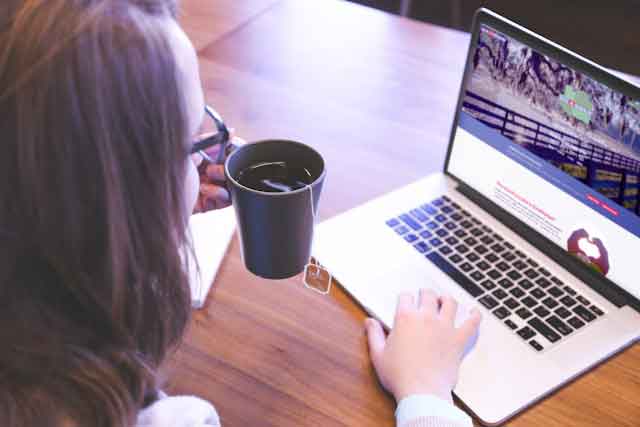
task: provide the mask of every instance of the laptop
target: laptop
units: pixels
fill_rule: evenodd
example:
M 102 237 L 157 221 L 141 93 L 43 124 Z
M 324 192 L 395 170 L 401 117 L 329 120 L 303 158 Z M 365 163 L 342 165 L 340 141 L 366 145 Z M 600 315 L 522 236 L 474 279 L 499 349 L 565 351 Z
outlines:
M 391 329 L 398 292 L 430 288 L 453 296 L 461 302 L 458 323 L 468 308 L 476 305 L 483 313 L 482 324 L 463 361 L 454 394 L 486 425 L 500 424 L 610 356 L 639 340 L 640 332 L 640 284 L 636 267 L 640 244 L 640 89 L 576 54 L 488 10 L 482 8 L 476 13 L 467 62 L 443 170 L 318 225 L 314 251 L 316 257 L 367 311 Z

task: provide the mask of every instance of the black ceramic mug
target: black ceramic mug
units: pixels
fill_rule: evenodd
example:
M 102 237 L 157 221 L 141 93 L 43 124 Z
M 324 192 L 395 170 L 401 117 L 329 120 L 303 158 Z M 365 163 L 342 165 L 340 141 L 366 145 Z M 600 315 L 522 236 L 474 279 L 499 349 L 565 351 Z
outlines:
M 284 140 L 268 140 L 245 145 L 232 152 L 225 162 L 225 174 L 236 216 L 241 244 L 242 256 L 247 269 L 258 276 L 270 279 L 282 279 L 294 276 L 302 272 L 310 257 L 313 236 L 314 216 L 317 209 L 326 173 L 324 160 L 316 150 L 299 142 Z M 307 169 L 311 176 L 309 185 L 292 191 L 284 192 L 268 192 L 256 190 L 243 185 L 238 180 L 239 174 L 257 163 L 285 162 L 289 165 Z

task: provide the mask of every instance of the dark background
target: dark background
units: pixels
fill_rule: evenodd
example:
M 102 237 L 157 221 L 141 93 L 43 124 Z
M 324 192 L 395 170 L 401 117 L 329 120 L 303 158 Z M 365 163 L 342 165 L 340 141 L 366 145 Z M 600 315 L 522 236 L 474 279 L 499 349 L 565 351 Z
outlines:
M 486 7 L 602 65 L 640 76 L 640 0 L 537 0 L 533 1 L 515 0 L 413 0 L 409 14 L 411 18 L 465 31 L 470 31 L 474 11 L 481 6 Z M 400 8 L 400 0 L 350 0 L 358 3 L 394 13 L 398 13 Z

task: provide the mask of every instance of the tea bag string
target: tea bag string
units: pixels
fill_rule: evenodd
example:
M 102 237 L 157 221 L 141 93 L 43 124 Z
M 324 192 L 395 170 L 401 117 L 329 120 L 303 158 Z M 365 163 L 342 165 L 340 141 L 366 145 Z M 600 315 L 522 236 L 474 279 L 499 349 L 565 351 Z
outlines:
M 316 216 L 313 192 L 313 188 L 311 184 L 306 184 L 306 188 L 309 188 L 310 209 L 312 216 L 312 224 L 311 249 L 309 259 L 304 271 L 304 276 L 303 280 L 306 287 L 314 291 L 324 295 L 329 294 L 332 284 L 332 275 L 323 267 L 322 267 L 318 261 L 313 262 L 313 256 L 312 258 L 314 244 Z M 327 273 L 327 280 L 326 289 L 321 290 L 309 284 L 309 276 L 313 275 L 315 279 L 320 279 L 322 270 Z M 314 272 L 309 272 L 311 268 Z M 326 183 L 326 176 L 325 181 Z

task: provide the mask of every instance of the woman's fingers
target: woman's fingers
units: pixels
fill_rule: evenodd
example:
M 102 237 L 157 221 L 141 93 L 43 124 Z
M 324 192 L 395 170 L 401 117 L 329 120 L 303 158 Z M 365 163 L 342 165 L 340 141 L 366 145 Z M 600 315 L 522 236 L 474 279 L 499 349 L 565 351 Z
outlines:
M 441 307 L 440 312 L 441 317 L 451 324 L 453 324 L 456 316 L 458 304 L 456 300 L 452 297 L 448 295 L 444 295 L 439 298 Z
M 437 296 L 432 290 L 426 289 L 420 289 L 419 294 L 419 300 L 418 307 L 423 310 L 427 313 L 432 315 L 436 315 L 438 311 L 438 307 Z
M 481 320 L 481 313 L 477 308 L 473 308 L 469 316 L 462 325 L 458 329 L 457 334 L 458 338 L 462 344 L 466 344 L 471 337 L 477 333 Z
M 223 187 L 213 184 L 203 183 L 200 187 L 200 191 L 203 201 L 203 206 L 205 211 L 213 209 L 219 209 L 230 205 L 231 203 L 229 194 L 227 190 Z
M 220 182 L 225 181 L 224 166 L 217 164 L 208 164 L 206 170 L 206 174 L 209 179 L 213 181 Z

